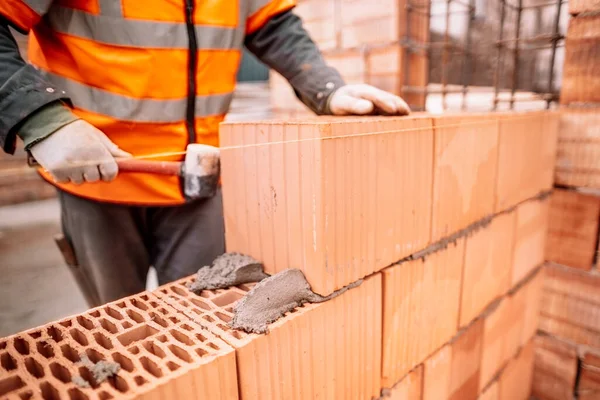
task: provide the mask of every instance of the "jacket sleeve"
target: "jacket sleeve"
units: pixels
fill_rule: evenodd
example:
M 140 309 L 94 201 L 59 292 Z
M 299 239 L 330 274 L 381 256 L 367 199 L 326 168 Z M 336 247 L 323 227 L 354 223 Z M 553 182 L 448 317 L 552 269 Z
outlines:
M 44 79 L 35 68 L 24 62 L 20 55 L 17 44 L 9 29 L 9 25 L 24 33 L 28 32 L 40 19 L 45 7 L 49 7 L 51 0 L 0 0 L 0 146 L 5 152 L 13 154 L 15 147 L 17 131 L 26 119 L 40 109 L 48 104 L 62 101 L 69 102 L 64 92 Z M 64 112 L 70 112 L 66 107 Z
M 254 30 L 248 30 L 244 45 L 265 64 L 279 73 L 290 83 L 299 99 L 314 112 L 319 115 L 330 114 L 329 101 L 331 94 L 345 83 L 338 71 L 327 65 L 320 51 L 303 26 L 300 18 L 292 12 L 291 8 L 285 8 L 266 19 L 258 28 L 252 23 Z

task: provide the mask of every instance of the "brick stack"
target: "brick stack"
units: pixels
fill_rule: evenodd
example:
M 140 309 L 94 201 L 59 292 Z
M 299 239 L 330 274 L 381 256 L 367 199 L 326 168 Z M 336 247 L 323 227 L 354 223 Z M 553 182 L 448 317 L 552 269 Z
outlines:
M 328 64 L 337 69 L 348 83 L 367 83 L 402 96 L 414 110 L 424 110 L 425 100 L 424 90 L 428 81 L 428 64 L 425 46 L 429 39 L 429 1 L 410 1 L 410 8 L 408 0 L 300 0 L 294 12 L 302 18 L 305 27 L 322 52 Z M 271 99 L 275 114 L 281 117 L 294 117 L 310 115 L 310 111 L 296 98 L 292 89 L 284 78 L 271 71 Z M 404 86 L 413 86 L 418 90 L 404 91 Z M 409 43 L 412 50 L 408 50 Z
M 600 399 L 597 370 L 592 353 L 600 351 L 600 298 L 597 293 L 600 286 L 597 263 L 600 211 L 600 95 L 600 80 L 596 70 L 600 59 L 600 3 L 595 0 L 578 0 L 569 2 L 570 21 L 565 44 L 565 62 L 561 96 L 562 109 L 560 119 L 555 182 L 561 189 L 556 189 L 551 202 L 546 257 L 553 265 L 548 268 L 544 290 L 540 322 L 540 336 L 536 340 L 533 394 L 541 400 L 572 399 L 574 395 L 581 399 Z
M 222 125 L 222 168 L 228 251 L 241 251 L 264 261 L 269 274 L 288 268 L 302 268 L 314 290 L 324 295 L 362 279 L 362 284 L 325 303 L 302 305 L 270 325 L 267 335 L 249 334 L 229 327 L 235 305 L 254 284 L 193 294 L 186 288 L 195 278 L 189 277 L 79 315 L 0 340 L 0 398 L 133 398 L 350 399 L 460 399 L 511 400 L 528 398 L 534 360 L 533 339 L 537 326 L 544 274 L 543 261 L 549 200 L 544 194 L 551 188 L 556 136 L 556 114 L 548 112 L 399 118 L 327 118 L 303 122 L 227 123 Z M 100 382 L 90 374 L 82 353 L 93 363 L 104 361 L 120 364 L 118 374 Z M 594 385 L 597 360 L 589 356 L 587 387 Z M 76 375 L 89 383 L 89 388 L 73 382 Z

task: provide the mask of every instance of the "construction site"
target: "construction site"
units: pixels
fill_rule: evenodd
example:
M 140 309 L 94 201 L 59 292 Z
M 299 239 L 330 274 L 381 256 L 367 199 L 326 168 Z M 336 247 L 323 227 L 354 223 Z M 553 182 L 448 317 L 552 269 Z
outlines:
M 17 78 L 4 81 L 0 72 L 0 399 L 600 400 L 600 0 L 277 0 L 227 2 L 153 1 L 142 7 L 132 0 L 0 0 L 0 28 L 8 26 L 24 60 L 65 86 L 76 114 L 134 155 L 118 169 L 132 180 L 74 184 L 54 187 L 39 147 L 48 137 L 29 146 L 27 136 L 16 141 L 13 154 L 2 134 L 14 106 L 4 90 Z M 120 93 L 127 84 L 111 79 L 79 78 L 99 53 L 96 67 L 134 57 L 129 40 L 143 48 L 143 61 L 153 54 L 172 54 L 177 66 L 179 35 L 186 55 L 197 47 L 201 77 L 203 68 L 225 75 L 230 69 L 225 52 L 202 42 L 235 13 L 235 22 L 255 42 L 245 41 L 226 116 L 215 125 L 219 141 L 203 131 L 216 120 L 202 98 L 223 95 L 194 78 L 196 141 L 186 147 L 148 145 L 154 136 L 148 134 L 137 150 L 119 134 L 141 136 L 147 130 L 166 142 L 181 128 L 165 116 L 184 103 L 170 98 L 176 84 L 162 84 L 142 74 L 143 67 L 129 71 L 158 95 Z M 192 195 L 221 196 L 224 249 L 211 263 L 194 256 L 194 273 L 163 274 L 189 262 L 172 254 L 178 240 L 200 248 L 210 234 L 192 227 L 205 213 L 164 220 L 166 242 L 149 243 L 161 235 L 143 237 L 151 261 L 140 274 L 144 288 L 106 302 L 108 288 L 128 279 L 124 260 L 138 256 L 115 210 L 127 202 L 111 196 L 142 193 L 143 184 L 160 186 L 153 173 L 177 166 L 176 191 L 184 208 Z M 337 82 L 330 78 L 313 84 L 315 97 L 307 100 L 303 85 L 256 50 L 259 36 L 250 27 L 276 4 L 298 16 L 323 58 L 358 93 L 366 84 L 407 101 L 411 113 L 402 116 L 378 108 L 377 99 L 365 96 L 374 111 L 334 113 Z M 115 254 L 104 254 L 117 273 L 86 269 L 82 250 L 100 236 L 65 233 L 96 216 L 80 214 L 73 218 L 63 210 L 76 202 L 57 193 L 115 204 L 101 223 L 124 231 L 105 239 Z M 154 229 L 170 191 L 165 184 L 135 222 L 144 229 Z M 215 146 L 194 156 L 203 171 L 196 187 L 183 173 L 193 174 L 189 156 L 195 143 Z M 148 104 L 158 123 L 137 119 Z M 0 71 L 8 51 L 0 29 Z M 162 70 L 167 63 L 144 61 L 144 69 Z M 219 7 L 239 13 L 221 11 L 219 18 L 201 16 Z M 168 32 L 168 38 L 149 37 L 151 32 Z M 92 94 L 77 98 L 85 83 Z M 327 96 L 327 112 L 315 113 Z M 29 116 L 15 128 L 27 131 Z M 114 115 L 104 111 L 114 105 L 122 109 Z M 217 61 L 207 68 L 206 52 Z M 112 28 L 101 34 L 86 29 Z

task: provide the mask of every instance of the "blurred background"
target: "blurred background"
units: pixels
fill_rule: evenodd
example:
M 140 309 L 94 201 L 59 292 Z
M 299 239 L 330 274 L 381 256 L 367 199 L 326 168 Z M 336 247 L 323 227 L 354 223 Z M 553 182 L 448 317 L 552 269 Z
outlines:
M 321 49 L 328 63 L 340 71 L 348 83 L 368 83 L 404 97 L 413 110 L 437 113 L 448 111 L 526 110 L 552 108 L 557 105 L 562 82 L 564 55 L 564 37 L 569 17 L 566 3 L 559 0 L 437 0 L 429 2 L 420 0 L 299 0 L 296 11 Z M 40 179 L 35 171 L 27 166 L 25 153 L 20 148 L 14 157 L 0 152 L 0 284 L 3 294 L 0 298 L 0 337 L 87 309 L 85 302 L 53 241 L 53 235 L 60 232 L 59 211 L 54 188 Z M 282 77 L 268 69 L 245 51 L 238 75 L 238 84 L 228 120 L 301 117 L 311 115 L 310 111 L 296 99 L 292 89 Z M 24 59 L 27 55 L 27 36 L 16 34 Z M 150 273 L 147 286 L 154 287 L 157 279 Z

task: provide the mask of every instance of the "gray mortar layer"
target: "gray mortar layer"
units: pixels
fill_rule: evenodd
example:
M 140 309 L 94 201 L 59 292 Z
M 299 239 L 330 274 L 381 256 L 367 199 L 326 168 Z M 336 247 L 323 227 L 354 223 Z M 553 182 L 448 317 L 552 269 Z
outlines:
M 99 384 L 112 377 L 118 373 L 121 367 L 118 363 L 106 361 L 102 360 L 94 364 L 85 353 L 80 355 L 80 363 L 90 371 L 96 384 Z M 90 383 L 80 376 L 74 376 L 71 381 L 80 387 L 85 388 L 91 387 Z
M 269 325 L 282 317 L 288 312 L 305 303 L 318 303 L 330 300 L 340 295 L 350 289 L 360 285 L 362 280 L 353 283 L 326 296 L 322 296 L 313 292 L 302 271 L 295 269 L 288 269 L 274 275 L 259 282 L 250 292 L 237 303 L 234 309 L 234 316 L 230 324 L 232 328 L 242 330 L 249 333 L 266 333 Z
M 198 295 L 203 290 L 210 289 L 210 290 L 230 287 L 246 283 L 258 282 L 270 276 L 263 272 L 263 264 L 251 257 L 237 253 L 227 253 L 218 257 L 213 261 L 212 265 L 203 267 L 197 272 L 195 282 L 189 285 L 189 289 Z

